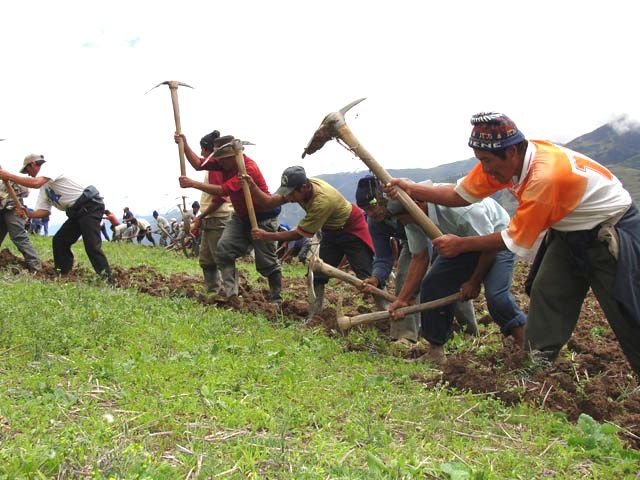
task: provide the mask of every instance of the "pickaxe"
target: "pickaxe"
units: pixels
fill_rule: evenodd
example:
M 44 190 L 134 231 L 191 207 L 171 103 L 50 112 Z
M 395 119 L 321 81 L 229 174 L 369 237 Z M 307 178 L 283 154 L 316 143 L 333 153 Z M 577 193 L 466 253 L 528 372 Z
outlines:
M 245 179 L 247 175 L 243 152 L 243 145 L 253 145 L 253 143 L 246 141 L 242 141 L 238 139 L 234 139 L 231 143 L 233 148 L 239 176 L 242 180 L 242 185 L 243 193 L 252 230 L 253 229 L 258 228 L 256 216 L 249 185 Z
M 310 288 L 309 296 L 311 301 L 312 297 L 311 291 L 313 293 L 313 301 L 315 301 L 315 293 L 313 287 L 313 272 L 319 272 L 328 276 L 348 283 L 358 288 L 363 285 L 363 281 L 352 275 L 339 269 L 329 265 L 322 261 L 315 252 L 311 252 L 307 260 L 308 266 L 308 273 Z M 391 302 L 395 301 L 396 297 L 384 290 L 371 286 L 367 290 L 372 294 L 383 298 Z
M 324 119 L 310 140 L 302 155 L 302 159 L 308 154 L 312 154 L 323 147 L 325 143 L 333 138 L 337 138 L 346 144 L 350 150 L 356 154 L 385 186 L 392 178 L 388 173 L 359 142 L 346 123 L 344 116 L 350 109 L 366 99 L 362 98 L 348 104 L 337 112 L 330 113 Z M 441 232 L 425 213 L 406 192 L 395 186 L 399 201 L 416 222 L 431 239 L 441 236 Z
M 180 116 L 177 92 L 178 85 L 194 89 L 190 85 L 174 80 L 170 81 L 165 81 L 160 83 L 145 93 L 145 94 L 154 89 L 162 85 L 168 85 L 170 90 L 171 95 L 176 132 L 177 135 L 181 135 L 181 129 Z M 178 143 L 180 163 L 180 170 L 181 176 L 186 176 L 186 169 L 185 160 L 184 145 L 182 141 Z
M 355 326 L 373 323 L 392 318 L 390 312 L 386 311 L 373 312 L 349 317 L 343 314 L 342 309 L 341 301 L 339 301 L 337 307 L 337 323 L 339 328 L 344 331 Z M 423 311 L 448 305 L 461 300 L 461 294 L 458 292 L 448 296 L 432 301 L 401 308 L 395 311 L 405 316 Z

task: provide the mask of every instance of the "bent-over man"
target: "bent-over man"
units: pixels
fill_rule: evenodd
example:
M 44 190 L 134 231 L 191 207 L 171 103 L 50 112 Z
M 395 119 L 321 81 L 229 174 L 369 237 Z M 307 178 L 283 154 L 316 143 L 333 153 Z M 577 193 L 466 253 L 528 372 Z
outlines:
M 98 191 L 93 185 L 85 186 L 75 181 L 63 173 L 46 163 L 43 155 L 30 154 L 25 157 L 20 173 L 27 173 L 29 177 L 12 174 L 0 169 L 0 179 L 9 180 L 29 188 L 39 188 L 40 192 L 33 212 L 27 214 L 32 218 L 41 218 L 50 215 L 52 205 L 65 212 L 68 218 L 53 237 L 52 243 L 55 269 L 62 275 L 66 275 L 72 270 L 74 257 L 70 247 L 82 236 L 86 253 L 95 271 L 109 282 L 113 283 L 111 269 L 101 247 L 101 239 L 100 226 L 105 207 L 103 200 Z

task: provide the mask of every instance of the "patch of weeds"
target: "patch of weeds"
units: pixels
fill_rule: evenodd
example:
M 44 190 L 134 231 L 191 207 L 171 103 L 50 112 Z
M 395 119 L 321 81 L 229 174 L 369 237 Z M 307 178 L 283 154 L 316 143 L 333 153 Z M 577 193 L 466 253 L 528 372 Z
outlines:
M 373 329 L 351 329 L 345 338 L 345 344 L 344 349 L 347 351 L 366 351 L 374 353 L 380 353 L 386 351 L 388 348 L 388 341 L 380 336 L 377 330 Z
M 528 378 L 535 374 L 538 371 L 542 369 L 546 369 L 550 367 L 552 363 L 547 357 L 545 353 L 537 350 L 532 350 L 529 354 L 523 363 L 522 368 L 515 373 L 520 377 Z
M 590 335 L 595 338 L 601 338 L 604 334 L 605 330 L 603 326 L 598 325 L 593 327 L 592 327 L 590 331 Z
M 636 386 L 633 385 L 633 379 L 631 378 L 629 383 L 620 386 L 620 394 L 616 400 L 619 401 L 623 401 L 628 399 L 635 394 L 640 393 L 640 385 Z
M 593 458 L 599 458 L 614 454 L 619 455 L 626 460 L 636 461 L 640 460 L 640 452 L 629 450 L 625 450 L 618 435 L 619 427 L 608 423 L 601 424 L 596 421 L 590 416 L 584 413 L 580 415 L 577 424 L 578 433 L 568 436 L 568 444 L 571 446 L 578 446 L 588 451 Z M 622 464 L 618 466 L 624 468 Z
M 440 468 L 441 472 L 447 475 L 450 480 L 482 480 L 487 479 L 490 477 L 483 472 L 475 472 L 468 466 L 461 462 L 449 462 L 440 464 Z

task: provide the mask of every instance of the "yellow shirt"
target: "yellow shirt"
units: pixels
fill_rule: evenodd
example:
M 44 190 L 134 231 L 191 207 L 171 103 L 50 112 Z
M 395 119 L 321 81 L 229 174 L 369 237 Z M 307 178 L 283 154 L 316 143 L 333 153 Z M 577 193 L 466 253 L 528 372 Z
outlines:
M 308 237 L 312 237 L 314 233 L 322 229 L 333 230 L 339 230 L 343 228 L 351 214 L 352 206 L 341 193 L 328 183 L 323 180 L 311 177 L 310 181 L 314 189 L 314 193 L 311 199 L 305 204 L 300 203 L 301 207 L 305 210 L 306 214 L 304 218 L 300 221 L 295 230 L 302 235 Z

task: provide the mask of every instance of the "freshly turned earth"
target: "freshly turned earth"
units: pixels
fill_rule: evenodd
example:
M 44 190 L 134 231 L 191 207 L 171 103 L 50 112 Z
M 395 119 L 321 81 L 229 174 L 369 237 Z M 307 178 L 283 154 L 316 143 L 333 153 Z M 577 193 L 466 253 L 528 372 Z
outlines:
M 503 338 L 486 315 L 486 307 L 482 294 L 474 303 L 480 323 L 486 323 L 474 344 L 494 346 L 489 354 L 467 349 L 449 354 L 447 364 L 437 370 L 425 364 L 425 372 L 414 379 L 428 387 L 438 385 L 479 394 L 491 394 L 507 404 L 526 402 L 542 410 L 563 412 L 573 422 L 583 412 L 600 422 L 610 422 L 621 427 L 621 436 L 629 446 L 640 449 L 640 390 L 638 382 L 620 348 L 593 294 L 589 292 L 571 340 L 554 364 L 533 369 L 528 356 L 513 345 L 510 338 Z M 267 301 L 268 287 L 265 279 L 260 279 L 253 284 L 248 283 L 245 277 L 241 277 L 239 297 L 227 300 L 205 293 L 200 276 L 181 274 L 163 275 L 148 265 L 127 269 L 115 267 L 113 276 L 117 288 L 134 288 L 144 293 L 165 297 L 170 296 L 190 298 L 205 305 L 251 313 L 261 312 L 269 319 L 302 324 L 307 315 L 307 285 L 304 278 L 283 279 L 284 299 L 281 312 Z M 304 327 L 319 329 L 332 336 L 344 336 L 345 350 L 376 348 L 353 343 L 337 328 L 335 307 L 342 298 L 344 314 L 351 316 L 375 310 L 371 298 L 364 298 L 351 287 L 332 280 L 327 288 L 324 311 Z M 528 266 L 519 262 L 514 275 L 513 290 L 516 299 L 526 313 L 529 302 L 523 288 Z M 25 268 L 24 262 L 5 248 L 0 253 L 0 270 L 19 273 Z M 410 351 L 388 350 L 389 354 L 412 360 L 426 351 L 421 343 Z M 66 280 L 84 281 L 96 277 L 93 273 L 76 266 Z M 54 281 L 58 278 L 51 263 L 47 262 L 34 277 Z M 388 322 L 375 325 L 359 328 L 378 328 L 384 335 L 388 329 Z

